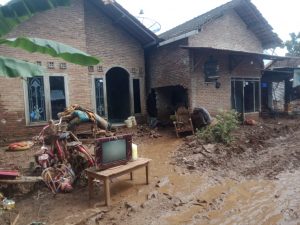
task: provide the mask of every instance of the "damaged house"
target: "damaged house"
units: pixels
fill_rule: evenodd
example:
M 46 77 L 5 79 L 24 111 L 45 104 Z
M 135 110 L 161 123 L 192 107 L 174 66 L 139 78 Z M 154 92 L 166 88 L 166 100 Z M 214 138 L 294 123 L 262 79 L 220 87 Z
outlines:
M 253 4 L 248 0 L 234 0 L 223 5 L 178 26 L 158 36 L 162 39 L 157 47 L 148 52 L 147 57 L 149 72 L 148 88 L 155 90 L 158 114 L 159 118 L 166 118 L 173 113 L 178 105 L 184 105 L 192 109 L 196 107 L 204 107 L 214 115 L 220 109 L 234 109 L 247 116 L 258 116 L 261 109 L 261 93 L 260 89 L 262 72 L 264 68 L 263 59 L 275 60 L 281 60 L 285 57 L 279 57 L 262 54 L 265 49 L 274 48 L 281 45 L 281 40 L 272 30 L 272 28 Z
M 0 77 L 0 137 L 9 137 L 29 135 L 36 135 L 44 124 L 51 118 L 57 119 L 57 113 L 63 111 L 65 107 L 71 104 L 79 104 L 84 107 L 92 109 L 100 115 L 107 118 L 112 122 L 123 122 L 128 116 L 133 115 L 139 116 L 146 115 L 145 98 L 145 70 L 144 49 L 148 46 L 157 42 L 158 37 L 144 26 L 116 2 L 109 4 L 105 1 L 99 0 L 71 0 L 68 6 L 62 6 L 36 14 L 26 21 L 22 23 L 8 34 L 6 38 L 24 36 L 42 38 L 58 41 L 72 46 L 99 58 L 101 62 L 98 66 L 84 67 L 68 63 L 63 60 L 40 54 L 31 54 L 21 50 L 4 46 L 0 46 L 1 55 L 13 57 L 42 65 L 47 69 L 47 73 L 40 76 L 24 79 L 12 79 Z
M 279 113 L 300 114 L 300 84 L 299 80 L 300 72 L 300 59 L 295 57 L 291 57 L 280 61 L 274 60 L 268 64 L 263 72 L 262 77 L 261 94 L 262 108 L 261 110 L 263 115 L 267 113 L 271 112 L 279 114 Z
M 9 79 L 0 77 L 0 137 L 10 138 L 16 136 L 35 135 L 50 118 L 57 119 L 57 114 L 70 104 L 78 104 L 93 110 L 113 123 L 123 122 L 130 114 L 142 118 L 147 115 L 146 108 L 147 93 L 153 90 L 158 117 L 169 118 L 178 105 L 185 105 L 191 110 L 196 107 L 204 107 L 213 114 L 220 109 L 234 109 L 244 114 L 257 116 L 261 109 L 261 78 L 264 67 L 263 59 L 278 60 L 284 58 L 263 54 L 263 50 L 280 46 L 281 41 L 264 18 L 250 0 L 234 0 L 182 24 L 162 34 L 158 37 L 143 25 L 115 1 L 110 2 L 99 0 L 71 0 L 70 5 L 38 13 L 9 33 L 6 37 L 28 36 L 55 40 L 75 47 L 101 59 L 101 63 L 97 66 L 87 68 L 67 63 L 58 59 L 39 54 L 33 54 L 0 45 L 0 54 L 39 64 L 47 68 L 47 73 L 40 76 L 24 79 Z

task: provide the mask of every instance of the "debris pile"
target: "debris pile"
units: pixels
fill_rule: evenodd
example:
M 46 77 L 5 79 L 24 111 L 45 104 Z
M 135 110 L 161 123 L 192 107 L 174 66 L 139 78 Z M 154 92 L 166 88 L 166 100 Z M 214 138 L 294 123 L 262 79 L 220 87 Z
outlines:
M 185 138 L 184 142 L 173 155 L 173 163 L 190 171 L 198 171 L 211 170 L 218 171 L 225 175 L 231 174 L 230 171 L 239 176 L 255 176 L 261 174 L 269 178 L 273 178 L 284 169 L 286 164 L 293 164 L 292 167 L 296 167 L 300 166 L 299 160 L 296 160 L 299 157 L 300 153 L 296 148 L 284 153 L 284 145 L 288 134 L 292 134 L 298 130 L 300 126 L 287 120 L 283 122 L 271 121 L 265 121 L 259 124 L 250 126 L 241 126 L 235 134 L 234 133 L 235 139 L 231 144 L 211 143 L 206 143 L 195 136 L 190 136 Z M 269 147 L 278 148 L 278 151 L 274 152 L 271 155 L 268 151 Z M 275 137 L 276 143 L 267 140 L 274 140 Z M 294 156 L 295 160 L 291 160 Z M 288 137 L 292 140 L 291 136 Z
M 89 152 L 72 132 L 68 131 L 61 131 L 61 123 L 62 119 L 60 119 L 59 123 L 55 124 L 53 121 L 43 128 L 37 139 L 42 142 L 41 148 L 35 154 L 35 160 L 37 164 L 36 170 L 39 170 L 46 185 L 50 188 L 53 193 L 61 192 L 69 192 L 73 190 L 72 185 L 77 178 L 83 177 L 84 169 L 95 165 L 95 160 Z M 47 129 L 51 130 L 48 135 L 44 134 Z
M 158 134 L 157 128 L 155 129 L 151 129 L 150 127 L 142 125 L 139 125 L 137 128 L 136 133 L 135 131 L 135 136 L 139 137 L 143 137 L 158 138 L 162 136 L 159 132 Z

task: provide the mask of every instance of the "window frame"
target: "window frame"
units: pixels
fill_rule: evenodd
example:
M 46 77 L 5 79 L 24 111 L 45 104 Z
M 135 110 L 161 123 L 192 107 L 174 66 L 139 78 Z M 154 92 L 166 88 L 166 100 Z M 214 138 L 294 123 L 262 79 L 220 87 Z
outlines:
M 64 73 L 51 73 L 53 74 L 42 75 L 44 84 L 45 107 L 46 113 L 46 121 L 31 122 L 30 120 L 28 92 L 28 87 L 27 82 L 28 78 L 24 79 L 23 80 L 24 100 L 25 116 L 26 126 L 37 126 L 47 124 L 48 122 L 52 117 L 51 99 L 50 88 L 50 82 L 49 78 L 52 76 L 60 76 L 64 78 L 64 86 L 65 92 L 66 106 L 70 105 L 69 104 L 69 98 L 68 79 L 68 75 Z
M 95 80 L 98 79 L 103 79 L 103 88 L 104 106 L 104 116 L 101 116 L 106 119 L 108 118 L 108 116 L 107 111 L 108 113 L 107 106 L 107 98 L 106 81 L 106 76 L 98 75 L 92 75 L 90 76 L 91 78 L 91 96 L 93 110 L 96 114 L 97 112 L 96 94 L 96 87 Z

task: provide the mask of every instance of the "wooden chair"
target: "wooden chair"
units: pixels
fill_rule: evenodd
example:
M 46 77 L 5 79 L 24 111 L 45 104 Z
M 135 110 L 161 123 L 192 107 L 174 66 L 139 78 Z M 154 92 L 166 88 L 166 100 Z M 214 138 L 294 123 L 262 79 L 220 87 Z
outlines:
M 176 121 L 173 122 L 174 126 L 175 126 L 175 130 L 177 137 L 179 137 L 179 133 L 191 131 L 194 135 L 194 130 L 192 122 L 189 111 L 188 110 L 186 107 L 179 107 L 175 113 Z

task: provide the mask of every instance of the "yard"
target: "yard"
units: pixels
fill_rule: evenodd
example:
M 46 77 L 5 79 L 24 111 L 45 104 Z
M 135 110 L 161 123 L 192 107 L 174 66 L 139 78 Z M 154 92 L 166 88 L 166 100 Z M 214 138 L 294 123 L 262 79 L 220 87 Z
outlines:
M 0 224 L 10 224 L 18 214 L 17 224 L 30 224 L 34 222 L 43 222 L 47 224 L 109 224 L 113 225 L 124 224 L 226 224 L 300 224 L 300 143 L 296 140 L 300 138 L 300 126 L 298 118 L 280 118 L 274 119 L 261 120 L 256 126 L 242 126 L 234 133 L 235 140 L 231 145 L 215 144 L 205 144 L 193 137 L 177 138 L 173 128 L 162 128 L 154 133 L 149 133 L 149 129 L 143 128 L 121 131 L 134 133 L 134 142 L 138 144 L 139 156 L 152 159 L 150 170 L 150 185 L 145 185 L 144 171 L 137 171 L 132 182 L 127 175 L 112 180 L 111 188 L 112 206 L 104 207 L 103 186 L 99 183 L 95 183 L 93 201 L 89 204 L 87 187 L 76 187 L 72 193 L 66 194 L 60 193 L 54 196 L 42 183 L 34 186 L 2 187 L 4 194 L 16 201 L 16 209 L 9 211 L 0 211 Z M 22 152 L 5 152 L 5 148 L 1 148 L 0 157 L 0 164 L 5 165 L 13 163 L 21 167 L 27 167 L 38 147 L 37 145 L 30 150 Z M 91 144 L 89 148 L 94 149 Z

